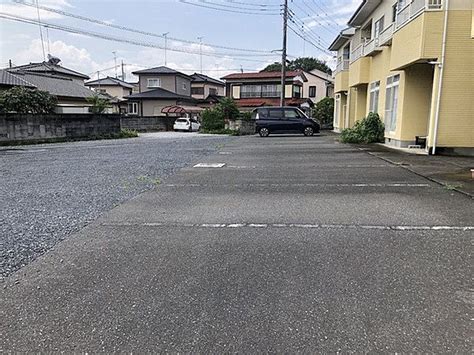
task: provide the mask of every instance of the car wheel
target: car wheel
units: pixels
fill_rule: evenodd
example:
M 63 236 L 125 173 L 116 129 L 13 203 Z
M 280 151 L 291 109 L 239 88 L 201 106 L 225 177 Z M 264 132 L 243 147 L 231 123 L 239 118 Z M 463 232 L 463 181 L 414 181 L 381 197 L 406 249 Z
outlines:
M 268 137 L 270 132 L 268 128 L 267 128 L 264 127 L 259 129 L 259 135 L 262 137 Z
M 307 136 L 313 136 L 314 134 L 314 129 L 311 127 L 306 127 L 304 130 L 304 135 Z

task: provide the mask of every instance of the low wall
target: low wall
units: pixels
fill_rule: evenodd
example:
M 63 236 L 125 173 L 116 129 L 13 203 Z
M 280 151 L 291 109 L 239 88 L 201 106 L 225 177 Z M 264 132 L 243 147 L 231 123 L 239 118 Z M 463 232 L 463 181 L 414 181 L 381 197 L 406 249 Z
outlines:
M 76 139 L 91 137 L 98 137 L 119 134 L 121 130 L 120 119 L 120 115 L 78 114 L 0 114 L 0 144 L 5 144 L 17 142 L 35 142 L 59 140 Z
M 241 135 L 251 135 L 255 134 L 256 127 L 256 123 L 255 120 L 242 120 L 238 119 L 238 120 L 229 121 L 227 122 L 225 127 L 226 129 L 237 130 L 239 131 Z
M 155 131 L 169 131 L 173 129 L 174 122 L 177 118 L 176 117 L 156 116 L 146 116 L 142 117 L 138 116 L 122 116 L 121 121 L 121 125 L 123 129 L 128 129 L 135 130 L 140 132 Z

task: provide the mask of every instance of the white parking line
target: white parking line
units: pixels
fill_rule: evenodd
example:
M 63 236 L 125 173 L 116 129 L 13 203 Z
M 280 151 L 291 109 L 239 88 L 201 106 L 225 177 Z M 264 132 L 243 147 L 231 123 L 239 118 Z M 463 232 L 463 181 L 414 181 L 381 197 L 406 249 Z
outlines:
M 420 187 L 427 188 L 431 187 L 431 185 L 426 183 L 360 183 L 353 184 L 343 183 L 328 184 L 314 183 L 290 183 L 286 184 L 270 183 L 262 183 L 258 184 L 251 183 L 247 184 L 229 184 L 219 185 L 219 186 L 242 187 L 403 187 L 416 188 Z M 211 184 L 202 184 L 191 183 L 187 184 L 169 184 L 163 185 L 166 187 L 214 187 L 217 185 Z
M 287 228 L 310 229 L 366 229 L 383 230 L 406 231 L 417 231 L 421 230 L 438 231 L 474 231 L 474 226 L 457 226 L 435 225 L 428 226 L 410 225 L 379 225 L 339 224 L 319 224 L 297 223 L 219 223 L 187 223 L 183 224 L 179 223 L 153 222 L 136 223 L 124 222 L 109 223 L 102 223 L 103 226 L 131 226 L 164 227 L 181 227 L 204 228 L 232 228 L 236 229 L 241 228 L 256 228 L 260 229 L 267 228 Z

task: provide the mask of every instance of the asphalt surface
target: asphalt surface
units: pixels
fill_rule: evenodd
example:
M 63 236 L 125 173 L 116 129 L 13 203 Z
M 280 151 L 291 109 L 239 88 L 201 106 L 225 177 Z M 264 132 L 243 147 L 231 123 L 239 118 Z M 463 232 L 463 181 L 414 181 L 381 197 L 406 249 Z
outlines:
M 0 300 L 0 351 L 162 352 L 244 352 L 471 352 L 470 341 L 473 297 L 472 288 L 471 247 L 473 234 L 473 200 L 350 146 L 336 144 L 332 136 L 275 138 L 241 137 L 225 142 L 219 152 L 197 159 L 202 163 L 227 163 L 223 168 L 194 168 L 189 165 L 156 187 L 116 207 L 47 253 L 4 280 Z
M 164 179 L 201 157 L 216 151 L 221 144 L 230 138 L 173 133 L 143 134 L 140 138 L 130 139 L 97 141 L 0 148 L 0 278 L 7 276 L 33 260 L 110 209 L 146 190 L 155 188 Z

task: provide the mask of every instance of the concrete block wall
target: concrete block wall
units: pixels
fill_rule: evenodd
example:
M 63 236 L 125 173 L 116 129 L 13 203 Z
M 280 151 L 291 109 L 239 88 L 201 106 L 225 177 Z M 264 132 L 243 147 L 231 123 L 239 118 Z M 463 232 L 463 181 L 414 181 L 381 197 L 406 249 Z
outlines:
M 17 142 L 38 141 L 56 139 L 68 139 L 94 137 L 120 133 L 121 128 L 119 115 L 74 114 L 43 114 L 39 115 L 27 114 L 0 114 L 0 143 Z
M 176 117 L 156 116 L 123 116 L 121 119 L 121 127 L 124 129 L 128 129 L 135 130 L 140 132 L 155 131 L 169 131 L 173 129 L 174 122 L 177 118 Z

